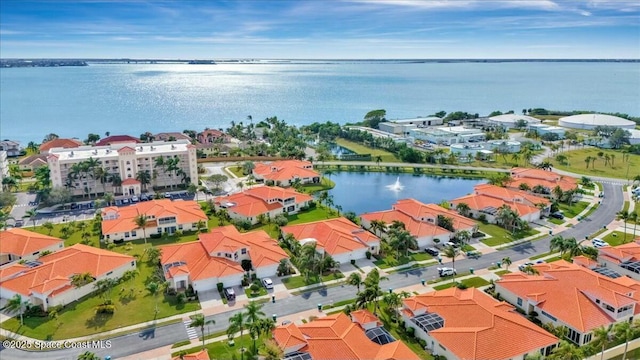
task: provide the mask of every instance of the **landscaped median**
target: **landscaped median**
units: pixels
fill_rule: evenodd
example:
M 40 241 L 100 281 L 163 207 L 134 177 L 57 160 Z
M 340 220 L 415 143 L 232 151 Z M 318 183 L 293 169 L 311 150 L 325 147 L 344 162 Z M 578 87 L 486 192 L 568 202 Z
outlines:
M 334 280 L 338 280 L 344 278 L 344 275 L 340 272 L 336 272 L 331 274 L 325 275 L 320 278 L 318 277 L 306 279 L 302 276 L 294 276 L 282 279 L 282 283 L 284 284 L 287 289 L 294 289 L 326 282 Z
M 460 283 L 468 288 L 473 287 L 479 287 L 486 286 L 490 284 L 490 282 L 481 277 L 470 277 L 472 278 L 467 278 L 460 281 L 459 282 Z M 458 282 L 449 282 L 441 285 L 433 286 L 433 289 L 437 291 L 446 289 L 455 286 L 457 286 Z
M 520 231 L 513 235 L 505 229 L 495 224 L 491 224 L 479 223 L 479 231 L 480 231 L 490 236 L 490 237 L 479 240 L 486 245 L 493 247 L 508 244 L 514 241 L 536 235 L 541 233 L 538 230 L 531 228 L 525 231 Z

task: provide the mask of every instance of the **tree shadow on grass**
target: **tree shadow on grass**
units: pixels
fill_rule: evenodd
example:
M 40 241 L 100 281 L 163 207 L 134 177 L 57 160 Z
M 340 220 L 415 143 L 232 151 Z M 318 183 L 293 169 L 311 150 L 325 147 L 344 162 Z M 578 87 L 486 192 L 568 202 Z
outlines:
M 85 326 L 88 328 L 99 329 L 104 327 L 108 321 L 112 318 L 112 314 L 95 314 L 92 318 L 88 319 L 85 323 Z

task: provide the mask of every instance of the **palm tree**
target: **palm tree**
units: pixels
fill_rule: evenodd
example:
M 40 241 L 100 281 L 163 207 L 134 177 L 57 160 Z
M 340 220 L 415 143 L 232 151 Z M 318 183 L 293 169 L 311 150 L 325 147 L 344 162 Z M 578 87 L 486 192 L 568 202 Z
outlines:
M 503 265 L 504 265 L 506 270 L 508 270 L 508 268 L 512 263 L 512 259 L 511 261 L 510 257 L 504 257 L 501 261 Z
M 28 304 L 28 300 L 23 301 L 23 299 L 21 295 L 20 294 L 16 294 L 15 296 L 9 299 L 8 300 L 5 307 L 9 312 L 19 312 L 20 318 L 20 324 L 24 326 L 23 316 L 23 312 L 24 312 L 23 308 Z
M 356 272 L 354 272 L 349 275 L 347 282 L 349 285 L 356 286 L 357 288 L 357 292 L 360 292 L 360 287 L 363 283 L 362 277 L 361 277 L 360 273 Z
M 101 360 L 101 357 L 100 357 L 93 353 L 89 351 L 85 351 L 85 352 L 79 355 L 78 354 L 77 360 Z
M 73 274 L 71 277 L 71 284 L 74 288 L 78 289 L 83 286 L 87 285 L 95 280 L 93 276 L 90 272 L 85 272 L 83 273 Z M 78 300 L 76 297 L 76 301 Z
M 154 311 L 156 317 L 159 312 L 157 298 L 158 295 L 162 290 L 163 285 L 157 282 L 153 281 L 152 281 L 147 284 L 146 289 L 154 298 L 155 300 L 155 307 Z
M 628 220 L 630 219 L 630 215 L 628 210 L 623 210 L 617 213 L 618 220 L 619 219 L 623 220 L 624 224 L 624 236 L 623 243 L 626 243 L 626 239 L 627 235 L 626 231 L 627 225 Z
M 456 205 L 456 209 L 460 215 L 467 217 L 468 217 L 470 210 L 470 208 L 468 204 L 463 202 L 461 202 Z
M 444 248 L 443 255 L 446 257 L 450 258 L 452 261 L 452 267 L 454 271 L 453 274 L 453 282 L 455 282 L 455 258 L 459 253 L 459 249 L 449 245 Z
M 25 218 L 29 218 L 29 220 L 33 222 L 33 226 L 35 227 L 36 223 L 37 211 L 34 209 L 30 209 L 26 211 L 24 216 L 22 217 Z
M 561 257 L 565 254 L 564 253 L 567 249 L 567 243 L 565 239 L 560 235 L 553 237 L 550 241 L 550 252 L 552 252 L 556 250 L 560 251 Z
M 10 215 L 8 212 L 3 212 L 5 211 L 0 210 L 0 228 L 3 228 L 1 229 L 6 230 L 8 220 L 11 219 L 15 221 L 15 218 L 11 216 Z
M 107 192 L 103 194 L 103 199 L 107 204 L 109 206 L 112 204 L 115 198 L 113 194 L 114 193 Z
M 110 179 L 111 177 L 111 185 L 113 186 L 114 190 L 114 192 L 117 192 L 116 189 L 120 189 L 120 188 L 122 185 L 122 181 L 121 177 L 119 173 L 112 173 Z
M 140 214 L 134 218 L 134 221 L 135 225 L 143 231 L 143 236 L 145 245 L 147 244 L 146 229 L 146 227 L 148 223 L 146 214 Z
M 103 195 L 106 192 L 105 185 L 109 180 L 109 173 L 102 166 L 98 166 L 94 168 L 93 174 L 94 178 L 100 182 L 102 186 L 102 191 Z M 97 191 L 96 189 L 96 193 L 97 195 Z
M 373 232 L 376 235 L 381 236 L 386 228 L 386 223 L 382 220 L 372 220 L 370 224 L 370 228 Z
M 250 301 L 249 303 L 244 306 L 246 313 L 246 323 L 251 327 L 257 330 L 256 324 L 257 325 L 259 324 L 259 320 L 265 316 L 265 313 L 261 311 L 263 305 L 259 304 L 254 301 Z M 252 331 L 253 348 L 255 353 L 256 347 L 256 331 Z
M 163 174 L 166 174 L 166 170 L 167 164 L 163 156 L 159 156 L 155 158 L 154 163 L 154 168 L 159 168 L 162 170 Z M 166 182 L 165 180 L 163 187 L 166 187 Z
M 613 324 L 611 324 L 607 327 L 601 326 L 593 331 L 593 342 L 594 346 L 601 345 L 601 354 L 600 359 L 603 360 L 604 358 L 604 352 L 607 346 L 612 339 L 611 338 L 613 328 Z
M 639 326 L 637 322 L 630 322 L 624 321 L 616 324 L 613 330 L 616 338 L 619 340 L 625 340 L 625 347 L 622 359 L 626 359 L 627 349 L 628 351 L 628 345 L 629 341 L 633 339 L 636 332 Z
M 632 239 L 635 239 L 636 235 L 636 229 L 638 218 L 639 220 L 638 213 L 634 211 L 635 212 L 630 213 L 629 218 L 629 220 L 633 222 L 633 234 Z
M 149 170 L 145 170 L 138 172 L 136 175 L 136 180 L 137 180 L 141 183 L 143 190 L 147 191 L 147 185 L 151 183 L 152 177 L 152 176 Z
M 562 340 L 559 346 L 554 349 L 548 359 L 553 360 L 582 360 L 584 357 L 583 351 L 579 348 L 568 342 L 569 341 Z
M 247 324 L 247 322 L 245 317 L 245 313 L 241 312 L 238 312 L 229 318 L 230 327 L 227 329 L 227 333 L 231 338 L 233 333 L 234 334 L 239 331 L 242 338 L 243 332 Z M 243 353 L 245 352 L 241 351 L 241 359 L 243 359 Z
M 196 314 L 193 318 L 191 323 L 190 323 L 189 327 L 196 328 L 200 328 L 202 336 L 203 348 L 204 350 L 205 346 L 205 338 L 204 331 L 205 325 L 211 324 L 215 324 L 215 320 L 206 320 L 203 314 Z

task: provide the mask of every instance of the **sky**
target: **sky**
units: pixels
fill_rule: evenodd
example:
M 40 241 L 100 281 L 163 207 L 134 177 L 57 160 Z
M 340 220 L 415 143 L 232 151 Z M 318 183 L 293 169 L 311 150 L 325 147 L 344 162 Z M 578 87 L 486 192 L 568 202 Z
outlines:
M 495 58 L 514 59 L 523 58 L 640 59 L 640 0 L 230 0 L 226 1 L 94 0 L 42 1 L 22 0 L 1 0 L 0 5 L 0 58 L 142 58 L 187 59 L 265 58 L 278 59 L 390 59 Z

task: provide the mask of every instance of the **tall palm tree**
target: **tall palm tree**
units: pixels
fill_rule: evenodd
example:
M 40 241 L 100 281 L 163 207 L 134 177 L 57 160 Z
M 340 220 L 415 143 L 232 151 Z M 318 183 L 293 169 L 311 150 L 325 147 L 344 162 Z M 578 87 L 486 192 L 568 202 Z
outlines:
M 629 218 L 629 220 L 633 222 L 633 235 L 632 239 L 635 239 L 636 235 L 636 232 L 637 222 L 639 218 L 638 215 L 638 213 L 634 211 L 635 212 L 630 213 Z
M 8 220 L 11 219 L 15 221 L 15 218 L 11 216 L 10 215 L 8 212 L 3 212 L 5 211 L 0 210 L 0 228 L 3 228 L 1 229 L 6 230 Z
M 467 217 L 469 215 L 470 209 L 469 205 L 468 204 L 464 202 L 461 202 L 456 205 L 456 209 L 460 215 Z
M 623 210 L 617 213 L 618 220 L 619 219 L 623 220 L 624 224 L 624 236 L 623 243 L 626 243 L 627 233 L 626 234 L 627 223 L 630 218 L 630 214 L 628 210 Z
M 113 194 L 114 193 L 107 192 L 103 194 L 103 199 L 107 204 L 109 206 L 112 204 L 115 198 Z
M 148 223 L 147 217 L 146 214 L 140 214 L 134 218 L 134 221 L 135 225 L 143 231 L 143 236 L 145 245 L 147 244 L 146 227 Z
M 229 318 L 230 327 L 227 330 L 227 334 L 231 336 L 239 331 L 240 333 L 240 337 L 242 337 L 247 324 L 247 320 L 246 320 L 244 312 L 238 312 Z M 241 351 L 241 359 L 243 359 L 243 353 L 245 352 Z
M 21 325 L 24 325 L 23 315 L 25 306 L 28 304 L 28 300 L 25 301 L 20 294 L 16 294 L 15 296 L 9 299 L 8 300 L 5 307 L 9 312 L 19 312 Z
M 35 227 L 36 226 L 36 222 L 37 212 L 35 209 L 30 209 L 26 211 L 24 216 L 22 217 L 25 218 L 29 218 L 29 220 L 33 222 L 33 226 Z
M 147 189 L 147 185 L 151 183 L 152 177 L 152 176 L 149 170 L 145 170 L 138 172 L 136 175 L 136 180 L 138 180 L 141 184 L 143 190 L 146 191 Z
M 246 317 L 246 321 L 247 325 L 251 327 L 258 331 L 257 326 L 259 324 L 259 320 L 265 317 L 265 313 L 261 310 L 263 305 L 259 304 L 254 301 L 250 301 L 249 303 L 244 306 L 245 310 Z M 257 331 L 252 331 L 253 349 L 256 350 L 256 339 Z
M 504 265 L 506 270 L 508 270 L 508 268 L 512 263 L 512 259 L 511 261 L 510 257 L 504 257 L 501 261 L 503 265 Z
M 452 261 L 452 268 L 454 269 L 453 276 L 453 282 L 455 282 L 455 258 L 459 253 L 459 249 L 449 245 L 444 248 L 443 255 L 446 257 L 450 258 Z
M 204 350 L 205 346 L 205 340 L 204 329 L 206 325 L 211 324 L 215 324 L 215 320 L 206 320 L 203 314 L 196 314 L 192 319 L 192 321 L 189 326 L 189 327 L 196 328 L 200 328 L 202 336 L 202 347 Z
M 102 191 L 103 195 L 106 191 L 105 186 L 105 184 L 109 182 L 109 174 L 104 167 L 100 166 L 96 166 L 93 171 L 93 175 L 95 180 L 100 182 L 102 186 Z M 96 195 L 97 193 L 97 188 L 96 190 Z
M 626 355 L 628 350 L 628 345 L 629 341 L 633 339 L 635 334 L 638 329 L 638 322 L 629 322 L 625 321 L 616 324 L 613 330 L 615 335 L 617 339 L 625 341 L 625 347 L 622 359 L 627 359 Z
M 163 285 L 157 282 L 153 281 L 150 281 L 146 286 L 146 290 L 154 297 L 155 301 L 155 306 L 154 313 L 156 317 L 159 312 L 158 305 L 158 301 L 157 299 L 158 295 L 162 290 Z
M 119 192 L 115 190 L 121 190 L 120 188 L 122 185 L 122 179 L 119 173 L 112 173 L 110 177 L 111 181 L 111 185 L 112 185 L 114 189 L 114 193 L 115 193 Z
M 154 167 L 155 169 L 159 168 L 161 169 L 163 174 L 166 174 L 166 169 L 167 165 L 163 156 L 159 156 L 155 158 L 154 163 Z M 166 180 L 163 185 L 163 187 L 166 187 Z
M 611 324 L 607 327 L 601 326 L 593 331 L 593 342 L 595 346 L 601 345 L 601 354 L 600 359 L 603 360 L 604 358 L 604 352 L 607 346 L 610 342 L 613 328 L 613 324 Z
M 363 283 L 362 277 L 361 277 L 360 273 L 356 272 L 354 272 L 349 275 L 347 282 L 349 285 L 356 286 L 357 288 L 357 292 L 360 292 L 360 287 Z
M 565 340 L 561 340 L 560 346 L 556 347 L 552 352 L 547 358 L 551 360 L 582 360 L 584 357 L 583 351 L 581 349 Z
M 567 249 L 567 244 L 565 240 L 561 235 L 557 235 L 550 240 L 550 252 L 552 252 L 556 250 L 560 251 L 561 257 L 565 254 L 564 253 Z
M 375 219 L 377 220 L 372 220 L 370 224 L 370 229 L 372 230 L 375 235 L 382 236 L 382 235 L 386 228 L 386 224 L 383 220 L 379 220 Z

